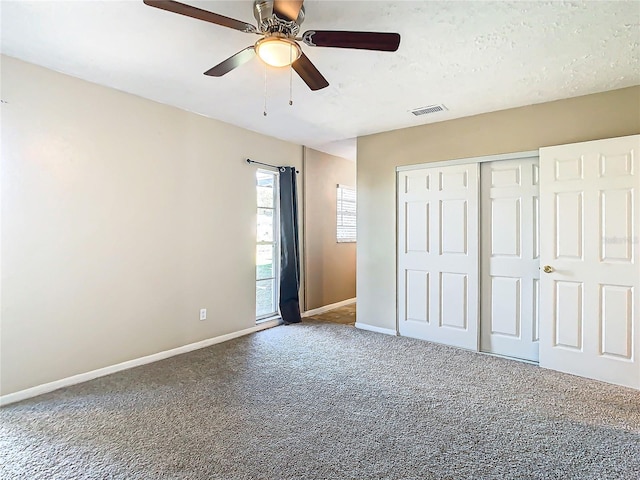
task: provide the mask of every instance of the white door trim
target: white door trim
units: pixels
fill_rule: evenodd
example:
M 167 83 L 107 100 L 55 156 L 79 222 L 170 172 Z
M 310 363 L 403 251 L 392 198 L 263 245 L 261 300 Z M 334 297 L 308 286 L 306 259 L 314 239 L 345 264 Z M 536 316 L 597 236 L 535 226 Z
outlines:
M 454 159 L 432 162 L 401 166 L 396 166 L 396 172 L 400 172 L 428 168 L 450 166 L 464 164 L 480 163 L 507 160 L 511 160 L 535 157 L 539 157 L 539 150 L 534 150 L 532 151 L 528 151 L 494 155 L 475 157 Z

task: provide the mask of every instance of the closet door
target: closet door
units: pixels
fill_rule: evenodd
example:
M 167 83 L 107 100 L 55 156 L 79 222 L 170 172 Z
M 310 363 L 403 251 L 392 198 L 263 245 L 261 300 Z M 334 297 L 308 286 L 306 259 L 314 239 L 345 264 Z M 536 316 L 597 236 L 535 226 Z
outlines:
M 538 204 L 539 184 L 538 157 L 513 160 L 482 163 L 481 171 L 481 219 L 482 241 L 481 268 L 482 272 L 481 287 L 481 351 L 538 362 L 538 316 L 539 278 Z
M 398 328 L 401 335 L 418 338 L 474 350 L 478 349 L 478 280 L 479 276 L 478 253 L 478 189 L 479 169 L 477 164 L 469 164 L 407 171 L 398 173 Z
M 541 263 L 544 272 L 541 276 L 540 323 L 540 366 L 640 389 L 640 248 L 639 242 L 640 212 L 640 135 L 540 149 Z

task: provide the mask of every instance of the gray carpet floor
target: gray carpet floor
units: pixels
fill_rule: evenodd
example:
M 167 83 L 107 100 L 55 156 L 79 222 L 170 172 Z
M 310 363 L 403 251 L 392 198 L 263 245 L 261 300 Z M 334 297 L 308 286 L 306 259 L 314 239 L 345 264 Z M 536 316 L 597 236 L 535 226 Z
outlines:
M 371 333 L 340 324 L 307 321 L 302 324 L 279 327 L 47 394 L 0 409 L 0 479 L 479 479 L 640 479 L 640 392 L 538 368 L 531 365 L 414 340 Z
M 315 320 L 338 323 L 354 326 L 356 322 L 356 302 L 345 306 L 336 308 L 323 313 L 314 315 L 308 318 Z

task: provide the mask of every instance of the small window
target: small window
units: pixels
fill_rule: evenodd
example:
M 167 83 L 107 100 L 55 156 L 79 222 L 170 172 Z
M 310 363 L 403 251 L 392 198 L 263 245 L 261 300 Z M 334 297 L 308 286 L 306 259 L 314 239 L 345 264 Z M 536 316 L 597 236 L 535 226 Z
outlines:
M 352 242 L 356 242 L 356 190 L 351 187 L 341 185 L 337 185 L 337 242 L 341 243 Z
M 274 172 L 263 170 L 257 170 L 256 175 L 257 210 L 256 274 L 256 320 L 258 321 L 273 317 L 278 315 L 279 281 L 279 215 L 277 197 L 278 199 L 278 175 Z

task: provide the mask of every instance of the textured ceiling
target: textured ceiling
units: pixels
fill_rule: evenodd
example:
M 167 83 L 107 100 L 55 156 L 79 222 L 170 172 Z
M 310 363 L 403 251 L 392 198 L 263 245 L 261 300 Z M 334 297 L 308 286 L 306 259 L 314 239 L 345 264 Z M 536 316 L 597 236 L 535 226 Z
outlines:
M 2 53 L 84 79 L 244 127 L 248 129 L 352 158 L 357 136 L 640 84 L 640 3 L 636 1 L 593 2 L 369 1 L 305 1 L 306 19 L 301 31 L 312 29 L 395 31 L 403 37 L 396 53 L 387 53 L 302 46 L 305 52 L 331 84 L 328 88 L 312 93 L 294 73 L 293 82 L 294 106 L 289 106 L 289 69 L 267 71 L 267 117 L 263 117 L 265 67 L 256 59 L 221 78 L 206 77 L 201 73 L 260 38 L 252 35 L 148 7 L 140 1 L 1 1 Z M 251 1 L 183 1 L 189 4 L 254 24 Z M 449 111 L 420 117 L 408 113 L 412 108 L 442 103 Z

